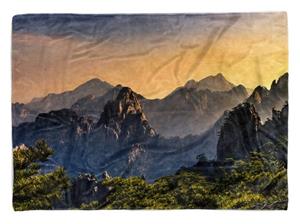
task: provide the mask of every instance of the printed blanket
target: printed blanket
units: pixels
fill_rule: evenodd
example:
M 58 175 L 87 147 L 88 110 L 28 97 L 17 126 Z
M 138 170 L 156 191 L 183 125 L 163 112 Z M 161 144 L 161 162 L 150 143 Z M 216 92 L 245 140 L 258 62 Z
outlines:
M 13 204 L 15 210 L 58 209 L 272 209 L 287 209 L 288 87 L 287 15 L 283 12 L 266 13 L 183 14 L 87 15 L 65 14 L 36 14 L 16 15 L 13 19 L 12 48 L 12 76 L 13 80 L 12 99 L 13 146 L 14 175 Z

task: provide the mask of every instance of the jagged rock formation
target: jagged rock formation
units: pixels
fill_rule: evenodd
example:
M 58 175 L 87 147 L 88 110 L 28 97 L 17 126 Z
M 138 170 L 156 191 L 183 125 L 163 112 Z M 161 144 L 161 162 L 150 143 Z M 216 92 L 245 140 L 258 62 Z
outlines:
M 281 160 L 286 161 L 287 145 L 287 138 L 288 108 L 287 104 L 288 90 L 288 73 L 286 73 L 277 80 L 279 81 L 274 80 L 269 91 L 264 87 L 258 86 L 244 104 L 239 105 L 229 112 L 220 131 L 220 137 L 218 141 L 217 152 L 218 161 L 228 158 L 238 159 L 247 157 L 252 150 L 266 150 L 265 144 L 269 144 L 268 148 L 272 150 L 282 149 L 276 154 Z M 271 147 L 269 143 L 278 145 L 275 147 Z M 281 108 L 281 112 L 277 110 Z
M 56 206 L 57 209 L 62 208 L 79 208 L 83 204 L 87 204 L 93 201 L 97 201 L 101 203 L 105 201 L 105 198 L 108 194 L 110 190 L 106 187 L 102 185 L 102 181 L 98 179 L 95 175 L 84 173 L 85 174 L 81 174 L 77 177 L 72 180 L 70 188 L 65 192 L 64 197 L 61 203 L 57 205 Z
M 45 139 L 48 143 L 55 151 L 54 156 L 42 167 L 49 169 L 53 166 L 61 165 L 65 167 L 68 172 L 71 176 L 76 176 L 80 173 L 84 172 L 97 174 L 107 171 L 113 176 L 143 176 L 148 180 L 153 180 L 161 176 L 172 174 L 182 166 L 191 166 L 197 161 L 196 156 L 201 153 L 207 153 L 210 159 L 215 157 L 215 151 L 210 149 L 213 142 L 206 138 L 212 133 L 216 136 L 216 131 L 207 132 L 202 136 L 188 136 L 182 139 L 177 137 L 168 139 L 160 137 L 150 125 L 145 115 L 141 104 L 138 99 L 138 95 L 128 88 L 122 88 L 115 100 L 107 103 L 99 121 L 96 123 L 91 119 L 78 116 L 77 113 L 69 109 L 61 110 L 39 115 L 34 122 L 21 124 L 20 126 L 13 128 L 13 141 L 14 145 L 18 145 L 22 143 L 29 145 L 33 145 L 36 140 L 41 138 Z
M 262 121 L 263 122 L 267 120 L 267 118 L 271 118 L 272 114 L 272 109 L 274 108 L 278 110 L 282 108 L 286 103 L 288 99 L 288 73 L 284 73 L 277 81 L 275 80 L 273 81 L 270 90 L 266 89 L 265 87 L 259 86 L 255 88 L 253 92 L 250 96 L 246 101 L 254 105 Z
M 273 109 L 272 112 L 272 118 L 267 120 L 264 124 L 260 127 L 259 132 L 261 148 L 265 150 L 274 151 L 277 157 L 277 158 L 284 162 L 286 165 L 287 163 L 287 157 L 288 135 L 288 104 L 285 104 L 281 110 L 282 111 L 280 111 Z M 263 147 L 266 146 L 268 147 Z
M 217 147 L 217 159 L 220 161 L 231 158 L 234 159 L 243 159 L 248 157 L 250 152 L 255 151 L 273 151 L 280 160 L 286 162 L 287 150 L 287 144 L 288 112 L 288 104 L 284 105 L 281 111 L 272 110 L 272 119 L 268 119 L 264 124 L 261 124 L 260 119 L 256 111 L 254 106 L 248 103 L 243 103 L 228 113 L 220 130 L 220 135 Z
M 279 137 L 282 136 L 288 136 L 286 135 L 288 132 L 288 104 L 285 104 L 281 110 L 280 111 L 278 110 L 273 109 L 272 112 L 272 117 L 265 122 L 263 126 L 261 126 L 260 131 L 268 138 L 274 141 L 279 140 Z
M 68 109 L 64 109 L 57 111 L 53 111 L 49 113 L 45 113 L 41 114 L 36 118 L 35 122 L 27 123 L 22 124 L 17 127 L 13 128 L 13 141 L 14 145 L 19 145 L 17 144 L 23 143 L 27 145 L 34 145 L 35 141 L 39 139 L 46 139 L 48 144 L 55 149 L 59 149 L 50 160 L 55 161 L 54 165 L 57 163 L 62 165 L 68 167 L 71 160 L 72 152 L 76 146 L 78 139 L 84 139 L 91 130 L 93 125 L 92 121 L 87 118 L 83 118 L 78 116 L 75 112 Z M 47 166 L 51 166 L 51 162 L 48 164 L 44 164 Z
M 36 118 L 35 122 L 22 124 L 13 130 L 13 140 L 15 145 L 22 143 L 33 145 L 36 140 L 43 138 L 54 148 L 57 149 L 53 160 L 70 170 L 88 170 L 92 171 L 96 168 L 105 164 L 105 160 L 117 153 L 121 153 L 125 149 L 129 150 L 134 144 L 148 141 L 156 136 L 156 132 L 151 128 L 144 114 L 135 94 L 128 88 L 122 88 L 116 100 L 107 103 L 99 121 L 96 123 L 91 119 L 78 116 L 75 112 L 69 109 L 65 109 L 41 114 Z M 83 158 L 85 162 L 80 162 Z
M 217 147 L 217 156 L 218 160 L 223 160 L 226 158 L 239 159 L 247 157 L 251 151 L 258 149 L 259 146 L 257 132 L 260 125 L 260 119 L 258 115 L 255 110 L 254 106 L 248 103 L 244 103 L 237 106 L 230 111 L 225 119 L 222 127 L 220 131 L 220 135 Z
M 247 90 L 242 86 L 235 86 L 226 80 L 222 74 L 218 74 L 214 76 L 209 76 L 199 81 L 191 80 L 187 82 L 185 86 L 180 87 L 168 96 L 163 99 L 149 100 L 138 94 L 135 94 L 140 102 L 149 121 L 155 130 L 163 136 L 168 137 L 178 136 L 183 137 L 192 134 L 201 134 L 208 130 L 217 120 L 222 115 L 223 111 L 231 108 L 246 99 L 248 95 Z M 48 112 L 52 110 L 66 109 L 70 108 L 80 116 L 90 117 L 94 122 L 98 121 L 106 103 L 115 100 L 119 92 L 123 87 L 119 85 L 113 88 L 100 80 L 94 79 L 80 86 L 74 90 L 60 94 L 50 94 L 43 98 L 35 99 L 30 103 L 22 105 L 13 104 L 13 126 L 16 126 L 25 121 L 32 122 L 41 113 Z
M 154 137 L 157 135 L 154 129 L 150 126 L 142 109 L 142 107 L 138 100 L 137 96 L 129 87 L 123 87 L 120 91 L 115 101 L 108 101 L 104 107 L 104 110 L 101 115 L 98 125 L 99 126 L 103 125 L 107 129 L 111 130 L 114 134 L 117 140 L 119 140 L 122 144 L 126 143 L 134 143 L 138 142 L 145 141 L 150 137 Z
M 269 94 L 269 90 L 265 87 L 261 86 L 257 86 L 259 87 L 256 87 L 250 96 L 247 100 L 249 103 L 255 104 L 258 105 L 256 104 L 261 104 L 264 98 Z
M 98 121 L 105 105 L 108 101 L 112 101 L 115 100 L 119 93 L 122 88 L 122 86 L 121 85 L 117 85 L 111 89 L 106 92 L 103 96 L 96 97 L 93 95 L 89 95 L 80 99 L 74 103 L 71 107 L 72 110 L 76 112 L 79 116 L 87 116 L 92 117 L 94 121 Z
M 224 92 L 205 90 L 197 90 L 193 88 L 179 88 L 163 100 L 148 100 L 133 92 L 130 88 L 118 86 L 109 91 L 101 97 L 83 98 L 73 105 L 72 109 L 66 109 L 40 114 L 33 122 L 25 123 L 13 128 L 13 142 L 14 146 L 21 144 L 33 145 L 37 139 L 43 138 L 56 151 L 48 163 L 43 164 L 43 169 L 50 169 L 54 166 L 63 165 L 71 176 L 76 176 L 82 172 L 99 174 L 107 170 L 112 176 L 144 176 L 147 180 L 152 181 L 159 177 L 172 174 L 182 166 L 189 167 L 197 163 L 197 156 L 204 153 L 208 160 L 217 159 L 222 160 L 229 157 L 242 158 L 248 155 L 250 151 L 261 147 L 270 137 L 262 134 L 265 127 L 268 133 L 272 133 L 271 137 L 276 138 L 283 133 L 276 134 L 267 129 L 273 129 L 275 124 L 267 122 L 263 125 L 259 122 L 259 117 L 254 107 L 247 103 L 237 107 L 221 116 L 223 112 L 230 105 L 237 105 L 246 98 L 247 92 L 243 86 L 237 86 L 228 91 Z M 96 116 L 82 116 L 80 108 L 81 103 L 88 105 L 91 109 L 93 101 L 104 105 L 100 112 L 98 107 L 95 111 L 100 113 Z M 197 133 L 196 129 L 204 131 L 199 135 L 188 135 L 184 137 L 172 137 L 168 139 L 162 137 L 156 127 L 165 128 L 166 132 L 174 133 L 180 135 L 184 133 Z M 263 89 L 259 90 L 259 96 L 270 95 Z M 256 97 L 256 101 L 263 103 L 265 99 Z M 272 86 L 282 86 L 279 81 Z M 282 125 L 279 118 L 278 125 Z
M 226 80 L 223 75 L 219 74 L 218 75 L 205 78 L 197 82 L 193 80 L 189 81 L 185 86 L 177 88 L 173 93 L 162 99 L 158 99 L 152 100 L 146 99 L 140 95 L 136 94 L 151 125 L 159 134 L 165 137 L 171 137 L 178 136 L 183 137 L 192 134 L 201 134 L 208 130 L 219 118 L 223 114 L 224 110 L 230 109 L 245 100 L 248 96 L 247 90 L 242 85 L 236 86 Z M 76 102 L 72 107 L 72 109 L 82 116 L 92 116 L 95 120 L 99 118 L 100 112 L 102 112 L 104 105 L 110 100 L 115 100 L 118 93 L 123 86 L 117 86 L 100 97 L 87 97 Z

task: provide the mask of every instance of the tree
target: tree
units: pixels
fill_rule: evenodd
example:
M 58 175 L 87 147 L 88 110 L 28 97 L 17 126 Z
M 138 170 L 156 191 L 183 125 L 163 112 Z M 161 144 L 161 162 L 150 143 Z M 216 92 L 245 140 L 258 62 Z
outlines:
M 152 184 L 138 177 L 121 178 L 117 177 L 104 181 L 103 184 L 112 189 L 103 206 L 98 203 L 94 209 L 106 208 L 109 209 L 157 209 L 200 208 L 211 209 L 215 208 L 224 209 L 287 209 L 287 171 L 283 162 L 279 160 L 272 153 L 252 152 L 249 159 L 241 160 L 235 160 L 229 170 L 224 167 L 215 167 L 215 174 L 208 177 L 201 175 L 201 170 L 193 169 L 188 169 L 182 170 L 175 175 L 159 178 Z M 91 208 L 95 203 L 88 206 L 82 208 Z
M 53 171 L 46 173 L 42 173 L 40 163 L 47 161 L 48 157 L 52 155 L 53 151 L 44 140 L 38 140 L 33 148 L 23 145 L 16 147 L 13 151 L 14 173 L 13 205 L 15 210 L 19 211 L 23 210 L 42 209 L 52 209 L 54 203 L 58 202 L 62 197 L 62 193 L 69 185 L 69 181 L 62 167 L 58 167 Z

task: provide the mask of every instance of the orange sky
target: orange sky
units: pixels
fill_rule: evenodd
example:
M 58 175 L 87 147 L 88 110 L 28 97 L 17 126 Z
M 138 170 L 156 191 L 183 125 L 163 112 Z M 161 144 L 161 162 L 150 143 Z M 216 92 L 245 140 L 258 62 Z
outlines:
M 14 32 L 12 37 L 13 83 L 13 102 L 28 102 L 34 97 L 44 96 L 51 92 L 60 92 L 72 89 L 90 79 L 97 77 L 114 85 L 121 84 L 132 88 L 139 93 L 149 98 L 160 98 L 165 96 L 177 87 L 182 85 L 191 79 L 199 80 L 207 76 L 221 72 L 230 81 L 236 84 L 242 84 L 249 88 L 254 88 L 258 85 L 270 86 L 271 82 L 288 70 L 287 23 L 286 13 L 261 13 L 259 14 L 233 14 L 229 16 L 218 17 L 218 15 L 190 18 L 181 17 L 175 23 L 172 19 L 177 19 L 175 15 L 155 32 L 138 30 L 142 28 L 137 25 L 133 31 L 130 27 L 135 25 L 130 19 L 128 28 L 129 32 L 124 35 L 124 29 L 115 31 L 101 39 L 93 37 L 80 37 L 76 35 L 65 35 L 41 32 Z

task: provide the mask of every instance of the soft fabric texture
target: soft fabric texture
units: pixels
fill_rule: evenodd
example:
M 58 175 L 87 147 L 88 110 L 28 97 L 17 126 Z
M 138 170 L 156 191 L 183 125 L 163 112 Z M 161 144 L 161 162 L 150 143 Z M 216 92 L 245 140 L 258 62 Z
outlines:
M 58 209 L 281 209 L 287 209 L 288 82 L 287 13 L 271 13 L 178 14 L 120 15 L 33 14 L 18 15 L 13 18 L 12 55 L 13 82 L 12 103 L 14 177 L 13 203 L 15 210 Z

